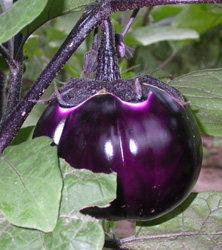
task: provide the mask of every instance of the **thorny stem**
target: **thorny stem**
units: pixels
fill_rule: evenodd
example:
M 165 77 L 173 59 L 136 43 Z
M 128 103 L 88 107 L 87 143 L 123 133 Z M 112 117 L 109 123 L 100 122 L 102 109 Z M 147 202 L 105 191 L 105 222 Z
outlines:
M 35 103 L 28 100 L 38 100 L 49 85 L 71 56 L 92 30 L 98 26 L 113 13 L 141 8 L 161 5 L 190 4 L 221 4 L 222 0 L 108 0 L 97 3 L 96 8 L 94 8 L 86 14 L 84 14 L 65 41 L 59 50 L 40 75 L 26 95 L 20 103 L 16 107 L 7 120 L 0 128 L 0 155 L 6 147 L 9 146 L 15 136 L 35 104 Z
M 6 79 L 7 79 L 5 74 L 4 73 L 0 71 L 0 119 L 1 119 L 4 113 L 5 103 L 5 97 L 6 83 Z
M 120 74 L 119 69 L 117 55 L 115 45 L 115 35 L 112 22 L 110 17 L 102 23 L 101 28 L 101 42 L 98 54 L 98 63 L 97 67 L 96 80 L 109 81 L 113 81 L 120 78 Z

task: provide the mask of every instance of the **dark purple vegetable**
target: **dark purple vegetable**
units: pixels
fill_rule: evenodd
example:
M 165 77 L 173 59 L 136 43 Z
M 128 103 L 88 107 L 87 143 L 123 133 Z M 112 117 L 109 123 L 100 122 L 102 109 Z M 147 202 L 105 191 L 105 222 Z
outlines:
M 202 159 L 202 149 L 201 138 L 197 124 L 189 109 L 161 89 L 153 88 L 146 101 L 138 103 L 128 103 L 123 101 L 111 94 L 97 94 L 76 107 L 70 108 L 62 108 L 57 102 L 51 103 L 40 119 L 34 133 L 35 137 L 45 135 L 51 137 L 58 146 L 58 155 L 66 160 L 72 166 L 80 169 L 85 168 L 97 173 L 108 173 L 117 172 L 117 199 L 112 202 L 109 208 L 89 208 L 82 211 L 101 218 L 114 219 L 124 219 L 122 218 L 149 220 L 161 216 L 179 205 L 191 192 L 199 175 Z

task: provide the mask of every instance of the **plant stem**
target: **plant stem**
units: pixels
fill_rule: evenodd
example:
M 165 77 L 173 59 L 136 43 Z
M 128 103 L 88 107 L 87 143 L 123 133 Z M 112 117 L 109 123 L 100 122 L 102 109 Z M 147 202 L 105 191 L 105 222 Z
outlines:
M 22 80 L 23 68 L 23 50 L 21 50 L 16 59 L 12 58 L 16 51 L 18 46 L 19 46 L 23 39 L 23 35 L 20 33 L 8 42 L 8 47 L 9 47 L 8 51 L 3 45 L 0 44 L 0 53 L 8 64 L 9 68 L 9 80 L 8 101 L 6 113 L 8 116 L 19 102 L 21 89 Z M 12 45 L 12 41 L 15 41 L 16 46 Z M 12 47 L 13 49 L 15 51 L 12 51 Z M 12 46 L 9 45 L 11 44 Z M 9 49 L 9 53 L 8 52 Z
M 149 17 L 151 12 L 153 8 L 154 7 L 151 7 L 147 8 L 147 9 L 144 15 L 142 26 L 146 26 L 149 25 L 150 22 Z
M 133 55 L 129 61 L 128 59 L 128 68 L 132 68 L 136 63 L 139 52 L 141 48 L 138 46 L 137 46 L 133 54 Z M 147 8 L 147 9 L 143 19 L 142 26 L 144 26 L 148 25 L 149 16 L 153 8 L 154 7 L 151 7 Z
M 174 58 L 177 54 L 179 50 L 174 51 L 163 63 L 162 63 L 158 69 L 161 70 L 163 70 Z
M 98 31 L 99 33 L 98 27 L 94 30 L 94 34 L 93 41 L 92 50 L 93 50 L 97 51 L 98 49 Z
M 222 2 L 222 0 L 111 0 L 111 5 L 112 13 L 117 12 L 130 10 L 140 8 L 155 6 L 165 5 L 169 5 L 188 4 L 221 4 Z
M 124 29 L 123 33 L 122 31 L 122 36 L 125 37 L 131 26 L 135 19 L 135 18 L 138 13 L 140 9 L 135 9 L 132 14 L 129 21 L 128 22 L 125 28 Z
M 93 42 L 93 44 L 91 50 L 84 55 L 83 64 L 83 70 L 82 74 L 86 73 L 85 74 L 86 79 L 87 78 L 91 78 L 90 77 L 96 69 L 97 67 L 98 48 L 98 27 L 96 27 L 94 31 Z
M 110 3 L 106 1 L 99 4 L 94 8 L 90 10 L 82 16 L 64 42 L 56 54 L 43 71 L 38 78 L 34 83 L 31 88 L 23 99 L 15 108 L 12 113 L 8 116 L 6 121 L 1 125 L 0 134 L 0 155 L 7 146 L 9 146 L 28 115 L 36 103 L 30 100 L 38 100 L 64 65 L 79 46 L 85 39 L 90 33 L 93 30 L 104 21 L 107 17 L 111 15 L 110 9 Z
M 5 97 L 6 83 L 6 79 L 7 79 L 5 74 L 4 73 L 0 71 L 0 119 L 2 118 L 4 114 L 5 104 Z
M 6 48 L 2 45 L 0 43 L 0 53 L 4 58 L 5 59 L 9 66 L 10 67 L 16 68 L 17 66 L 15 62 L 8 52 Z
M 110 17 L 102 23 L 101 28 L 101 43 L 98 54 L 98 63 L 96 76 L 96 80 L 109 81 L 113 81 L 120 78 L 120 74 L 119 69 L 117 55 L 115 45 L 115 35 L 112 22 Z
M 8 97 L 7 108 L 6 113 L 9 115 L 18 103 L 19 103 L 21 90 L 22 77 L 23 71 L 23 51 L 20 51 L 19 55 L 15 62 L 17 67 L 13 67 L 9 66 L 9 72 L 10 70 L 9 79 L 9 86 Z

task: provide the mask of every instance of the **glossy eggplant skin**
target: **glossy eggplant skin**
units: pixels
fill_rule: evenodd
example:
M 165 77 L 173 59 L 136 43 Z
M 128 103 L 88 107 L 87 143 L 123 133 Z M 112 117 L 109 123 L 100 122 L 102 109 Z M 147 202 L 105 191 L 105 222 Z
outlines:
M 119 219 L 126 219 L 149 220 L 156 218 L 170 211 L 181 203 L 191 192 L 199 176 L 202 160 L 202 147 L 201 138 L 197 124 L 192 114 L 187 107 L 180 104 L 163 91 L 154 89 L 145 101 L 137 104 L 127 103 L 110 94 L 96 95 L 77 107 L 69 109 L 62 109 L 57 102 L 50 105 L 40 119 L 33 136 L 47 135 L 52 138 L 57 138 L 55 142 L 58 146 L 58 155 L 63 158 L 75 168 L 81 169 L 85 168 L 97 173 L 117 173 L 117 199 L 112 202 L 109 208 L 88 208 L 82 211 L 101 218 L 114 220 Z M 63 120 L 64 127 L 62 131 L 55 127 Z

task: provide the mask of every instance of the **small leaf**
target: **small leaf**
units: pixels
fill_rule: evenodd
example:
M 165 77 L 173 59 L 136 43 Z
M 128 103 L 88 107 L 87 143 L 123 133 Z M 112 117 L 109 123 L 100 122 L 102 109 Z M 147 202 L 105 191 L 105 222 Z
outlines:
M 49 20 L 62 15 L 75 11 L 80 10 L 87 6 L 95 3 L 95 0 L 48 0 L 48 2 L 44 10 L 38 18 L 36 19 L 22 31 L 26 38 L 35 30 L 43 24 L 47 22 Z M 73 28 L 74 26 L 75 22 L 74 24 L 73 22 Z
M 0 43 L 6 42 L 7 41 L 12 37 L 18 33 L 23 28 L 34 20 L 43 10 L 46 5 L 47 1 L 48 0 L 37 0 L 33 1 L 27 0 L 20 0 L 13 4 L 13 5 L 9 10 L 1 15 L 0 16 Z
M 137 29 L 130 33 L 141 45 L 146 46 L 157 42 L 169 40 L 175 40 L 194 39 L 198 39 L 199 37 L 198 33 L 196 31 L 189 29 L 180 29 L 168 26 L 150 26 L 146 27 L 142 27 Z M 130 44 L 131 46 L 134 45 L 138 45 L 136 44 Z
M 65 161 L 61 159 L 60 162 L 60 168 L 63 175 L 64 183 L 61 205 L 60 214 L 69 214 L 80 210 L 87 207 L 96 206 L 103 207 L 107 206 L 109 202 L 110 202 L 116 198 L 116 174 L 103 174 L 99 173 L 95 174 L 88 170 L 84 169 L 78 170 L 80 169 L 75 169 L 69 166 Z
M 61 174 L 58 166 L 57 151 L 56 147 L 49 146 L 51 141 L 50 139 L 45 137 L 46 138 L 37 138 L 19 145 L 10 147 L 4 152 L 0 158 L 0 211 L 10 223 L 22 227 L 33 228 L 48 232 L 53 230 L 56 224 L 59 210 L 59 202 L 61 197 L 62 181 Z
M 137 232 L 137 236 L 121 240 L 122 245 L 128 247 L 131 249 L 141 250 L 156 249 L 199 249 L 203 250 L 212 249 L 222 249 L 222 192 L 205 192 L 207 193 L 191 194 L 189 197 L 182 205 L 170 213 L 161 218 L 148 222 L 142 222 L 138 223 L 136 228 Z
M 215 136 L 222 136 L 222 69 L 212 69 L 208 70 L 203 70 L 191 73 L 178 77 L 168 84 L 176 88 L 184 95 L 187 100 L 191 101 L 191 108 L 196 117 L 201 131 L 207 134 Z

